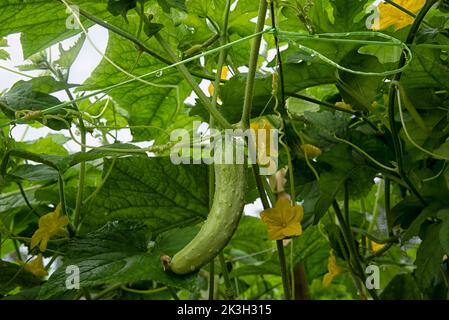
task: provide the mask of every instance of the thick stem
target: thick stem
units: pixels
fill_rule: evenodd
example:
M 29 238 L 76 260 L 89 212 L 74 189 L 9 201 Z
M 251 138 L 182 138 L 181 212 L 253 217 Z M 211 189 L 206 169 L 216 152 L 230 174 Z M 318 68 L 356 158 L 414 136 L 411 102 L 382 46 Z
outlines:
M 84 161 L 80 163 L 80 167 L 78 187 L 76 201 L 74 217 L 75 216 L 74 226 L 76 230 L 79 225 L 81 217 L 80 217 L 83 204 L 84 190 L 85 185 L 86 169 L 86 164 Z M 79 123 L 79 127 L 81 136 L 81 152 L 86 152 L 86 147 L 87 139 L 86 141 L 87 132 L 81 114 L 79 113 L 79 109 L 76 103 L 73 102 L 74 105 L 78 111 L 79 115 L 78 119 Z M 67 89 L 66 91 L 69 98 L 72 101 L 74 100 L 71 92 Z
M 278 240 L 276 241 L 279 258 L 279 262 L 280 266 L 283 285 L 285 299 L 287 300 L 291 300 L 290 290 L 289 277 L 287 268 L 285 255 L 283 243 L 283 240 Z
M 391 181 L 389 178 L 385 178 L 384 194 L 385 200 L 385 213 L 387 220 L 391 217 Z
M 209 270 L 209 286 L 208 299 L 210 300 L 214 300 L 215 284 L 215 259 L 212 259 L 210 263 Z
M 249 66 L 246 85 L 245 90 L 245 94 L 243 106 L 243 111 L 240 123 L 243 127 L 245 129 L 249 128 L 251 115 L 251 111 L 253 102 L 253 96 L 255 84 L 255 79 L 257 68 L 259 54 L 262 37 L 262 35 L 258 35 L 253 41 L 250 55 Z M 267 0 L 260 0 L 259 7 L 256 29 L 255 33 L 262 32 L 265 25 L 266 16 L 267 12 Z
M 221 266 L 222 272 L 225 284 L 226 289 L 225 296 L 226 299 L 234 299 L 234 292 L 230 278 L 228 269 L 226 263 L 224 255 L 223 251 L 222 253 L 221 251 L 219 255 L 219 259 Z
M 291 299 L 289 279 L 289 275 L 288 273 L 285 255 L 283 244 L 283 240 L 277 240 L 277 249 L 279 257 L 280 268 L 282 279 L 284 294 L 286 301 Z M 270 208 L 270 206 L 266 192 L 262 179 L 259 172 L 259 168 L 257 165 L 253 165 L 253 170 L 255 177 L 258 190 L 263 206 L 265 210 Z
M 307 277 L 304 264 L 302 263 L 298 263 L 294 266 L 295 292 L 294 296 L 295 300 L 310 300 L 310 294 L 308 285 L 307 281 Z
M 356 285 L 361 289 L 362 289 L 366 279 L 363 266 L 359 255 L 353 239 L 352 230 L 347 227 L 347 222 L 346 222 L 340 209 L 337 202 L 334 199 L 333 207 L 342 230 L 344 240 L 349 250 L 349 263 L 356 276 L 360 282 Z M 371 289 L 368 289 L 371 295 L 374 300 L 378 300 L 378 296 L 375 290 Z M 363 291 L 359 293 L 363 296 Z
M 258 191 L 263 207 L 265 210 L 269 208 L 270 208 L 270 204 L 268 200 L 267 194 L 266 194 L 262 178 L 260 175 L 260 170 L 258 165 L 254 164 L 252 167 L 254 175 L 256 182 L 256 184 Z
M 214 92 L 212 100 L 212 108 L 217 108 L 218 100 L 219 95 L 221 90 L 220 86 L 221 82 L 221 75 L 223 67 L 224 67 L 227 55 L 227 49 L 223 48 L 220 52 L 217 67 L 217 72 L 214 83 Z M 228 27 L 230 10 L 231 4 L 231 0 L 227 0 L 225 9 L 223 17 L 223 28 L 220 33 L 220 45 L 224 47 L 227 43 L 228 35 Z
M 69 69 L 67 72 L 67 78 L 58 70 L 53 67 L 50 62 L 47 62 L 47 67 L 59 81 L 64 82 L 66 87 L 64 90 L 74 109 L 77 111 L 78 115 L 79 128 L 81 137 L 81 152 L 86 152 L 86 141 L 87 131 L 84 122 L 83 118 L 78 105 L 68 86 L 68 77 Z M 85 183 L 86 169 L 86 164 L 83 160 L 80 164 L 79 180 L 78 185 L 76 200 L 74 215 L 74 226 L 75 230 L 78 228 L 80 220 L 81 209 L 83 204 L 84 187 Z
M 396 83 L 399 82 L 402 76 L 402 72 L 398 72 L 393 78 L 390 86 L 389 97 L 389 103 L 388 108 L 390 128 L 400 176 L 409 187 L 411 191 L 420 201 L 426 207 L 426 202 L 408 177 L 404 167 L 404 163 L 402 145 L 399 136 L 399 131 L 395 121 L 395 116 L 396 96 L 397 92 L 396 87 Z M 425 17 L 437 0 L 427 0 L 424 6 L 417 16 L 410 30 L 405 43 L 409 46 L 413 44 L 414 42 L 422 22 L 423 22 Z M 406 57 L 402 54 L 399 64 L 399 68 L 402 68 L 406 62 Z

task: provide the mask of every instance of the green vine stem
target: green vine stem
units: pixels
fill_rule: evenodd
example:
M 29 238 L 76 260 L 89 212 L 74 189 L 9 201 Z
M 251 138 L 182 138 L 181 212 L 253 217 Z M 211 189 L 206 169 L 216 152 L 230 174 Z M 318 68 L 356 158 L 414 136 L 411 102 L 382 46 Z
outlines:
M 215 189 L 215 174 L 214 165 L 212 164 L 208 166 L 209 190 L 208 189 L 209 195 L 209 211 L 212 207 L 212 205 L 214 197 Z M 215 259 L 210 260 L 209 279 L 209 300 L 213 300 L 214 298 L 215 286 Z M 211 116 L 210 122 L 210 126 L 212 129 L 213 123 L 213 119 Z
M 172 64 L 173 62 L 152 50 L 142 41 L 137 37 L 119 28 L 100 19 L 89 13 L 81 8 L 79 8 L 79 12 L 81 16 L 94 23 L 99 25 L 129 41 L 133 43 L 137 47 L 139 51 L 143 52 L 168 65 Z M 209 75 L 194 71 L 192 71 L 192 75 L 204 79 L 211 80 L 215 79 L 210 75 Z M 71 5 L 73 4 L 68 1 L 64 1 Z M 65 3 L 61 0 L 58 0 L 62 3 Z
M 19 182 L 17 182 L 17 185 L 24 200 L 27 206 L 31 211 L 37 218 L 40 218 L 40 216 L 36 211 L 29 201 L 29 200 L 25 192 L 21 183 Z
M 213 259 L 210 261 L 209 268 L 209 286 L 208 299 L 210 300 L 214 300 L 215 284 L 215 259 Z
M 104 176 L 102 180 L 97 187 L 89 196 L 84 199 L 83 204 L 84 205 L 92 201 L 101 190 L 112 172 L 113 169 L 116 163 L 117 159 L 115 156 L 112 160 L 112 161 L 108 170 Z
M 349 252 L 349 259 L 348 263 L 351 267 L 349 268 L 354 271 L 354 276 L 358 278 L 358 285 L 359 291 L 362 289 L 366 279 L 363 266 L 360 255 L 358 253 L 355 242 L 353 238 L 352 230 L 347 227 L 347 222 L 346 222 L 338 204 L 335 199 L 333 202 L 333 207 L 340 225 L 343 236 L 345 243 L 348 248 Z M 374 300 L 378 300 L 379 298 L 376 291 L 373 289 L 368 289 L 369 292 Z M 359 293 L 363 296 L 363 292 Z M 347 215 L 347 213 L 344 214 Z
M 253 41 L 250 55 L 249 66 L 245 91 L 242 116 L 240 122 L 241 126 L 245 129 L 249 128 L 251 115 L 251 111 L 253 102 L 253 96 L 255 85 L 255 78 L 257 70 L 257 65 L 259 56 L 259 52 L 262 38 L 262 34 L 258 35 L 260 36 L 255 37 Z M 263 31 L 265 24 L 267 9 L 267 0 L 260 0 L 259 4 L 259 8 L 256 29 L 255 34 Z
M 74 225 L 75 229 L 79 228 L 81 211 L 83 205 L 83 201 L 85 181 L 86 173 L 86 161 L 82 161 L 80 164 L 79 179 L 76 200 L 74 215 Z M 81 152 L 86 152 L 86 148 L 85 146 L 87 142 L 86 138 L 87 134 L 86 128 L 84 124 L 84 121 L 77 103 L 73 102 L 73 106 L 75 107 L 79 114 L 78 119 L 79 124 L 78 125 L 80 131 L 81 139 Z M 65 91 L 71 102 L 74 101 L 74 97 L 68 88 L 66 88 Z
M 388 110 L 390 127 L 399 173 L 402 178 L 410 188 L 411 192 L 417 197 L 425 207 L 427 204 L 412 182 L 408 177 L 404 167 L 404 163 L 402 145 L 399 136 L 399 131 L 395 121 L 395 116 L 396 96 L 397 92 L 395 83 L 399 82 L 403 73 L 401 72 L 395 74 L 390 85 L 389 95 Z M 405 43 L 408 46 L 413 44 L 414 42 L 422 22 L 423 22 L 426 15 L 437 1 L 438 0 L 427 0 L 424 6 L 417 16 L 410 30 Z M 401 56 L 399 63 L 399 68 L 403 67 L 406 63 L 405 57 Z
M 221 267 L 226 290 L 225 291 L 225 299 L 230 300 L 235 298 L 235 295 L 231 280 L 230 279 L 229 273 L 225 259 L 223 251 L 218 254 Z
M 81 139 L 81 152 L 86 152 L 86 142 L 87 131 L 84 122 L 83 118 L 78 105 L 68 86 L 67 79 L 61 72 L 60 70 L 55 69 L 49 61 L 45 61 L 46 66 L 58 81 L 63 82 L 65 87 L 64 91 L 76 112 L 78 120 L 78 127 L 80 131 Z M 86 169 L 86 164 L 83 160 L 80 164 L 79 179 L 76 198 L 74 216 L 74 226 L 75 230 L 78 228 L 80 220 L 81 209 L 83 204 L 84 187 L 85 183 Z
M 133 293 L 140 294 L 151 294 L 167 291 L 168 289 L 167 287 L 163 287 L 152 289 L 145 290 L 141 290 L 130 288 L 124 285 L 120 286 L 121 290 Z
M 287 157 L 288 172 L 289 176 L 290 193 L 293 204 L 296 204 L 296 197 L 294 177 L 292 156 L 288 144 L 284 142 L 286 122 L 278 110 L 279 105 L 278 92 L 279 86 L 280 88 L 281 109 L 285 115 L 289 116 L 288 112 L 285 112 L 286 105 L 285 94 L 285 85 L 281 52 L 280 47 L 280 43 L 277 32 L 278 28 L 278 18 L 276 15 L 276 6 L 274 0 L 268 0 L 273 31 L 273 37 L 276 49 L 276 59 L 277 69 L 273 75 L 272 86 L 272 91 L 275 101 L 274 113 L 280 118 L 279 139 L 279 143 L 284 147 Z M 283 277 L 283 281 L 285 298 L 288 300 L 295 296 L 295 283 L 293 259 L 293 240 L 290 245 L 290 280 L 287 276 Z M 279 256 L 281 270 L 285 270 L 287 274 L 287 266 L 285 265 L 285 256 L 282 240 L 278 240 L 277 245 Z M 284 289 L 288 287 L 288 291 Z
M 121 284 L 117 284 L 112 286 L 111 286 L 98 293 L 93 299 L 94 300 L 98 300 L 104 297 L 110 293 L 117 290 L 121 290 L 120 289 L 122 285 Z
M 290 287 L 289 276 L 288 272 L 283 244 L 283 240 L 277 240 L 276 242 L 279 259 L 280 264 L 280 268 L 285 300 L 291 300 Z M 257 165 L 253 165 L 253 170 L 256 182 L 257 187 L 261 201 L 265 210 L 269 209 L 270 205 L 268 199 L 267 192 L 270 193 L 270 190 L 265 188 L 262 178 L 260 175 L 259 167 Z
M 337 106 L 331 103 L 324 101 L 323 101 L 310 97 L 300 94 L 290 92 L 286 92 L 286 95 L 294 98 L 313 103 L 333 110 L 343 112 L 354 116 L 358 118 L 362 121 L 369 125 L 371 128 L 377 132 L 381 132 L 379 128 L 370 120 L 361 113 L 362 112 L 351 110 L 345 109 Z
M 229 48 L 234 46 L 245 42 L 258 36 L 271 31 L 272 30 L 265 30 L 259 33 L 252 34 L 234 41 L 228 43 L 227 45 L 212 49 L 181 61 L 174 62 L 173 64 L 154 70 L 142 75 L 138 76 L 134 76 L 130 79 L 118 83 L 82 96 L 75 99 L 76 102 L 82 101 L 110 91 L 114 89 L 133 82 L 136 81 L 141 81 L 145 78 L 159 74 L 165 71 L 185 64 L 189 62 L 194 61 L 198 59 L 218 52 L 225 48 Z M 68 106 L 72 103 L 68 101 L 42 110 L 42 114 L 49 114 Z M 16 121 L 12 121 L 8 123 L 11 124 Z
M 391 215 L 391 180 L 387 177 L 385 177 L 384 182 L 384 188 L 385 212 L 386 217 L 390 217 Z
M 267 193 L 266 195 L 265 189 L 262 178 L 260 174 L 260 169 L 258 165 L 257 164 L 253 164 L 252 169 L 253 169 L 253 173 L 256 181 L 256 184 L 260 198 L 264 209 L 266 209 L 270 208 L 270 204 L 268 200 Z
M 64 183 L 64 179 L 61 173 L 59 173 L 58 177 L 59 195 L 61 206 L 61 210 L 63 215 L 69 217 L 68 213 L 67 212 L 65 196 Z M 70 221 L 67 227 L 69 234 L 71 238 L 76 235 L 76 231 L 74 227 Z
M 176 67 L 183 76 L 203 104 L 221 127 L 227 129 L 232 127 L 231 125 L 216 108 L 213 107 L 209 100 L 191 74 L 187 67 L 183 64 L 176 65 Z M 179 62 L 178 58 L 170 46 L 162 37 L 159 33 L 154 36 L 157 41 L 166 52 L 174 61 Z
M 279 260 L 282 278 L 284 291 L 284 295 L 286 300 L 291 300 L 291 294 L 289 277 L 287 269 L 285 254 L 284 249 L 283 240 L 276 240 L 277 249 L 279 257 Z

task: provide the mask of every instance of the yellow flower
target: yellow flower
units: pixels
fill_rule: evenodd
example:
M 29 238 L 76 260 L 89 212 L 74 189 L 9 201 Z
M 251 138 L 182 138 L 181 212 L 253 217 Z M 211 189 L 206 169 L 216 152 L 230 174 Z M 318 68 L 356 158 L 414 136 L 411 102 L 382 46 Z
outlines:
M 38 223 L 39 227 L 35 232 L 32 237 L 31 242 L 31 249 L 32 249 L 39 244 L 39 248 L 42 253 L 46 250 L 49 239 L 54 236 L 64 232 L 64 227 L 68 225 L 69 221 L 67 216 L 60 217 L 61 207 L 59 203 L 54 212 L 49 213 L 41 217 L 40 218 Z
M 379 16 L 378 20 L 372 28 L 374 30 L 382 30 L 392 26 L 397 30 L 401 29 L 410 25 L 414 23 L 414 17 L 411 16 L 390 4 L 381 2 L 377 8 Z M 414 13 L 418 13 L 420 9 L 424 6 L 426 0 L 396 0 L 395 3 L 404 8 Z
M 335 106 L 339 108 L 351 111 L 353 110 L 351 105 L 343 101 L 335 103 Z
M 300 146 L 301 150 L 310 158 L 315 158 L 321 155 L 322 154 L 322 150 L 319 148 L 313 145 L 309 144 L 304 144 Z
M 330 286 L 330 285 L 335 277 L 343 272 L 344 270 L 343 268 L 337 265 L 336 257 L 332 254 L 331 254 L 328 259 L 328 273 L 325 274 L 323 280 L 323 285 L 326 286 Z
M 375 252 L 381 249 L 386 245 L 384 244 L 380 244 L 374 241 L 371 241 L 371 247 L 373 251 L 374 252 Z
M 227 79 L 228 73 L 229 70 L 227 66 L 224 66 L 221 71 L 221 80 L 223 80 Z M 208 88 L 208 91 L 211 98 L 213 96 L 215 91 L 214 85 L 215 84 L 211 83 Z
M 26 264 L 24 268 L 33 274 L 38 277 L 43 277 L 48 275 L 48 273 L 45 269 L 43 265 L 43 261 L 42 254 L 39 253 L 37 257 L 31 262 Z
M 260 119 L 262 120 L 252 122 L 249 127 L 254 130 L 255 138 L 254 142 L 256 147 L 257 153 L 257 163 L 262 166 L 270 165 L 270 161 L 269 157 L 277 157 L 277 151 L 271 148 L 272 140 L 274 137 L 271 131 L 273 128 L 270 123 L 264 119 Z M 259 140 L 259 134 L 264 131 L 265 135 L 265 140 Z M 263 134 L 260 136 L 263 137 Z
M 303 210 L 302 206 L 296 205 L 292 206 L 290 200 L 286 198 L 281 198 L 277 200 L 275 207 L 265 210 L 261 213 L 261 220 L 267 225 L 268 231 L 268 240 L 281 240 L 293 236 L 298 236 L 302 234 L 302 228 L 300 223 L 303 217 Z

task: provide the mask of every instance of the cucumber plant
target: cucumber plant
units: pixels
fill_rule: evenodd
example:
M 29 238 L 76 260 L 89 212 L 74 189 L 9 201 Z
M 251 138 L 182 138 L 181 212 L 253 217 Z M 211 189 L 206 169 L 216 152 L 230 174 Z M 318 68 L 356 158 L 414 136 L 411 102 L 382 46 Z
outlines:
M 0 11 L 0 249 L 0 298 L 17 299 L 231 299 L 447 299 L 449 278 L 449 167 L 449 118 L 448 1 L 426 0 L 415 1 L 273 0 L 103 0 L 7 0 Z M 277 151 L 264 144 L 266 156 L 277 157 L 278 171 L 272 176 L 263 176 L 264 162 L 215 164 L 203 160 L 210 139 L 214 141 L 228 130 L 249 130 L 251 122 L 256 129 L 277 128 L 279 136 L 268 139 L 282 145 Z M 86 80 L 78 75 L 89 57 L 90 46 L 102 57 Z M 170 156 L 178 143 L 184 145 L 182 161 L 174 162 Z M 107 48 L 101 47 L 103 36 L 108 31 Z M 20 32 L 20 45 L 14 37 Z M 25 59 L 15 53 L 21 50 Z

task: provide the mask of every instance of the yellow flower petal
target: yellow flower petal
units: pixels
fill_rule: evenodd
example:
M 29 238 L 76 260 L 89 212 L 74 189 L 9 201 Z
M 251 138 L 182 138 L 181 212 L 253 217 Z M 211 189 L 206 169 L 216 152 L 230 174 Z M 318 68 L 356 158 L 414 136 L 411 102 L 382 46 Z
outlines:
M 255 138 L 254 142 L 256 147 L 257 153 L 257 163 L 261 166 L 265 166 L 270 165 L 270 158 L 277 156 L 277 150 L 271 146 L 272 140 L 275 138 L 271 131 L 273 128 L 270 123 L 264 119 L 260 119 L 262 120 L 255 121 L 250 124 L 250 129 L 254 130 Z
M 395 26 L 395 30 L 399 30 L 412 24 L 415 19 L 411 16 L 390 4 L 386 3 L 380 3 L 377 8 L 379 15 L 379 20 L 377 24 L 373 26 L 373 30 L 382 30 L 387 28 L 391 26 Z M 404 8 L 416 14 L 424 5 L 426 0 L 396 0 L 395 3 Z
M 374 252 L 375 252 L 381 249 L 386 245 L 384 244 L 380 244 L 374 241 L 371 241 L 371 247 Z
M 315 158 L 321 155 L 322 154 L 322 150 L 319 148 L 313 145 L 309 144 L 302 144 L 300 147 L 303 152 L 310 158 Z
M 334 275 L 330 273 L 326 273 L 323 278 L 323 286 L 327 286 L 326 287 L 330 286 L 332 282 L 334 277 L 335 277 Z
M 43 277 L 49 274 L 48 273 L 44 268 L 42 254 L 38 254 L 38 256 L 31 262 L 26 264 L 24 268 L 33 274 L 38 277 Z
M 340 108 L 343 109 L 351 111 L 353 110 L 351 105 L 343 101 L 335 103 L 335 106 Z
M 286 210 L 292 208 L 291 202 L 289 199 L 285 198 L 281 198 L 277 200 L 275 207 L 276 210 L 281 210 L 281 214 Z
M 54 211 L 45 215 L 40 218 L 38 223 L 39 227 L 32 236 L 31 241 L 30 247 L 32 249 L 39 244 L 39 248 L 42 253 L 46 250 L 48 242 L 50 238 L 64 232 L 64 227 L 68 225 L 69 221 L 67 216 L 60 217 L 61 209 L 61 205 L 59 204 Z
M 331 254 L 328 259 L 328 273 L 326 273 L 323 279 L 323 284 L 324 286 L 328 286 L 332 283 L 333 279 L 344 271 L 345 270 L 341 267 L 337 265 L 336 257 L 332 254 Z
M 261 219 L 267 226 L 269 240 L 281 240 L 287 238 L 287 237 L 298 236 L 302 234 L 302 228 L 300 223 L 303 216 L 303 207 L 298 205 L 292 206 L 290 200 L 281 197 L 276 203 L 275 208 L 271 208 L 263 211 L 261 214 Z
M 228 73 L 229 70 L 227 66 L 224 66 L 221 71 L 221 76 L 220 74 L 221 80 L 223 80 L 227 79 Z M 211 98 L 214 95 L 215 91 L 214 85 L 215 84 L 211 83 L 208 88 L 208 91 Z

